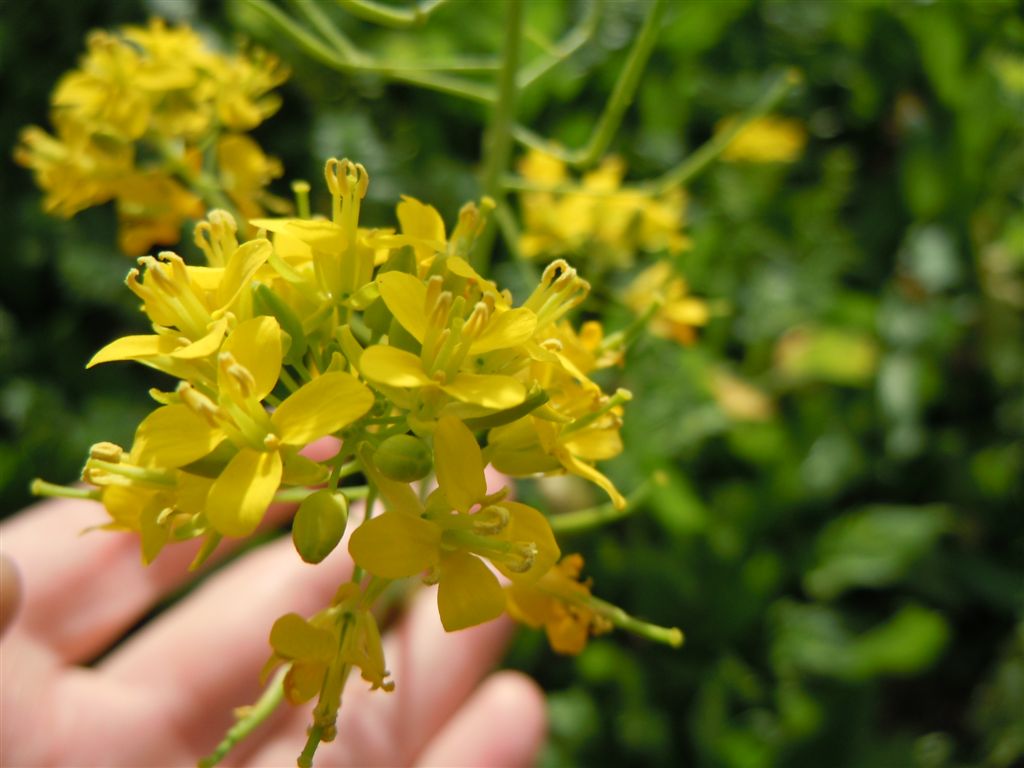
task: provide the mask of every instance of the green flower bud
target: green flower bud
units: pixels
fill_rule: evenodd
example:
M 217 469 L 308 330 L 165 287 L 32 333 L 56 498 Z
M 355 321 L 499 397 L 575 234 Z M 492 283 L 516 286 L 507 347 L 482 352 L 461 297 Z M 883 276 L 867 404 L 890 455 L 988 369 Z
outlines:
M 432 458 L 430 450 L 423 441 L 411 435 L 405 434 L 390 437 L 384 440 L 374 453 L 373 462 L 382 474 L 391 479 L 402 482 L 410 482 L 424 478 L 432 470 Z
M 327 489 L 322 489 L 310 495 L 300 504 L 293 521 L 292 530 L 293 543 L 303 561 L 314 564 L 321 562 L 333 551 L 340 541 L 347 525 L 348 513 L 348 499 L 342 492 L 333 493 Z

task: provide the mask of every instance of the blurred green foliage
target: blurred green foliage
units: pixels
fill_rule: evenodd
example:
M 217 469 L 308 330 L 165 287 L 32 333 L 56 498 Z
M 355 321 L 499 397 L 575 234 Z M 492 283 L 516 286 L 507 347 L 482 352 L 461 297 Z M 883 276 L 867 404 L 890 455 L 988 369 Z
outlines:
M 575 540 L 599 595 L 646 619 L 685 628 L 688 643 L 678 652 L 619 635 L 595 640 L 578 659 L 553 658 L 537 633 L 519 636 L 508 662 L 537 676 L 549 693 L 551 729 L 544 765 L 855 766 L 1012 766 L 1024 758 L 1024 25 L 1019 2 L 700 2 L 672 3 L 636 102 L 614 144 L 638 179 L 662 171 L 707 138 L 718 121 L 757 100 L 767 71 L 795 65 L 806 82 L 782 109 L 805 122 L 812 140 L 796 165 L 715 164 L 690 187 L 689 230 L 695 246 L 679 260 L 694 292 L 713 301 L 717 315 L 693 348 L 643 337 L 614 382 L 635 392 L 623 429 L 627 450 L 608 470 L 626 492 L 659 471 L 667 479 L 632 518 Z M 67 223 L 45 218 L 29 174 L 8 161 L 0 180 L 8 271 L 0 286 L 0 490 L 5 512 L 25 504 L 31 476 L 70 480 L 89 443 L 101 438 L 128 442 L 149 378 L 135 366 L 119 365 L 84 374 L 82 365 L 99 345 L 142 324 L 120 280 L 128 265 L 114 250 L 112 215 L 96 209 Z M 259 129 L 260 144 L 283 159 L 291 177 L 317 178 L 325 155 L 351 155 L 373 173 L 368 213 L 383 222 L 400 192 L 431 200 L 451 222 L 460 203 L 478 194 L 474 175 L 484 111 L 475 105 L 368 76 L 340 76 L 286 47 L 279 51 L 294 68 L 282 112 Z M 6 3 L 0 21 L 1 145 L 12 148 L 18 126 L 45 121 L 48 90 L 79 53 L 85 31 L 166 13 L 231 41 L 235 22 L 259 36 L 259 25 L 239 3 L 91 1 Z M 544 77 L 523 97 L 520 119 L 575 146 L 587 137 L 646 9 L 639 3 L 607 3 L 594 42 Z M 421 30 L 397 36 L 349 19 L 346 29 L 362 47 L 396 56 L 495 52 L 501 36 L 500 12 L 490 4 L 453 4 Z M 533 39 L 555 39 L 583 10 L 577 3 L 534 2 L 526 15 Z M 742 409 L 718 383 L 723 371 L 754 388 L 766 407 Z M 613 329 L 629 321 L 624 309 L 608 302 L 604 322 Z M 515 286 L 519 274 L 507 265 L 500 276 Z

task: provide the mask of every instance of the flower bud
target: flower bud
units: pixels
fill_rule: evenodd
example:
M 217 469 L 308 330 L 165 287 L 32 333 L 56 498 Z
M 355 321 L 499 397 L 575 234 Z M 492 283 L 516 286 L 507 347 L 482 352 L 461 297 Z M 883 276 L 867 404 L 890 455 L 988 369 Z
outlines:
M 402 482 L 410 482 L 424 478 L 432 470 L 432 458 L 430 450 L 421 440 L 410 435 L 404 434 L 390 437 L 384 440 L 374 454 L 373 462 L 382 474 L 391 479 Z
M 293 543 L 303 561 L 314 564 L 321 562 L 331 553 L 340 541 L 347 525 L 348 513 L 348 501 L 343 493 L 336 493 L 326 489 L 322 489 L 310 495 L 300 504 L 293 521 L 292 530 Z

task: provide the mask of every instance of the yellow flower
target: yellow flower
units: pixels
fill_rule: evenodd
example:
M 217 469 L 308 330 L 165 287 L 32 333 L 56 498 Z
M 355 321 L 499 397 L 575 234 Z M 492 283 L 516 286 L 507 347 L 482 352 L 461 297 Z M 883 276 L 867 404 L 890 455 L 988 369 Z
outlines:
M 253 128 L 278 108 L 281 100 L 269 91 L 288 75 L 275 58 L 256 50 L 249 56 L 228 57 L 205 49 L 198 35 L 186 27 L 170 28 L 158 19 L 145 27 L 125 27 L 117 32 L 91 32 L 78 68 L 67 73 L 53 90 L 51 115 L 54 137 L 33 126 L 23 131 L 15 155 L 16 162 L 31 168 L 46 194 L 45 210 L 68 218 L 84 208 L 117 198 L 121 248 L 131 255 L 145 253 L 153 244 L 172 244 L 178 241 L 183 220 L 201 216 L 205 207 L 200 195 L 216 200 L 211 184 L 218 177 L 247 217 L 262 215 L 262 206 L 275 207 L 282 202 L 262 190 L 280 171 L 278 163 L 236 132 Z
M 722 159 L 729 162 L 786 163 L 795 161 L 802 154 L 807 138 L 806 131 L 800 121 L 774 116 L 766 116 L 751 120 L 733 139 L 721 155 Z M 733 125 L 736 117 L 724 119 L 716 129 L 716 133 L 721 133 Z
M 418 355 L 395 346 L 373 345 L 362 353 L 358 365 L 364 377 L 378 384 L 401 389 L 439 390 L 459 401 L 498 410 L 514 407 L 525 400 L 527 390 L 520 381 L 509 375 L 490 372 L 503 361 L 502 351 L 521 346 L 532 337 L 538 319 L 530 309 L 505 307 L 503 298 L 492 293 L 483 293 L 467 314 L 467 299 L 444 289 L 444 279 L 437 274 L 425 282 L 411 275 L 393 271 L 378 275 L 377 284 L 381 298 L 396 320 L 421 346 Z
M 117 186 L 117 212 L 119 223 L 119 246 L 126 255 L 138 255 L 146 253 L 155 245 L 170 245 L 178 242 L 183 224 L 188 219 L 200 218 L 205 209 L 200 198 L 163 173 L 150 172 L 142 174 L 133 174 L 121 180 Z
M 364 463 L 392 507 L 379 516 L 369 519 L 354 532 L 348 547 L 355 562 L 371 573 L 384 578 L 402 578 L 429 571 L 431 580 L 438 582 L 438 607 L 443 626 L 450 632 L 494 619 L 504 611 L 504 595 L 497 579 L 484 563 L 485 559 L 513 582 L 531 582 L 540 578 L 557 560 L 560 553 L 546 518 L 539 511 L 517 502 L 503 501 L 505 491 L 487 496 L 483 459 L 475 438 L 463 423 L 451 416 L 440 418 L 433 438 L 438 487 L 423 506 L 414 494 L 397 490 L 407 487 L 379 476 L 372 468 L 372 459 Z
M 321 293 L 326 300 L 339 305 L 346 305 L 358 291 L 372 281 L 374 267 L 377 262 L 375 246 L 358 226 L 362 200 L 365 196 L 369 185 L 369 175 L 361 164 L 332 158 L 325 164 L 325 177 L 332 196 L 332 220 L 298 218 L 254 219 L 250 224 L 275 234 L 275 247 L 287 247 L 292 253 L 312 262 L 312 289 Z M 296 273 L 293 279 L 297 281 L 309 280 L 308 273 Z
M 681 231 L 685 213 L 685 196 L 680 188 L 655 197 L 639 190 L 622 188 L 626 164 L 618 157 L 608 157 L 595 169 L 582 176 L 578 192 L 529 191 L 521 195 L 524 229 L 519 246 L 526 257 L 585 254 L 604 263 L 621 266 L 631 263 L 638 251 L 677 253 L 689 247 L 690 241 Z M 532 149 L 519 163 L 519 172 L 530 181 L 553 187 L 567 185 L 571 180 L 563 162 Z
M 590 597 L 590 582 L 581 582 L 579 578 L 584 562 L 580 554 L 572 554 L 565 557 L 538 581 L 532 584 L 514 583 L 506 589 L 508 613 L 515 619 L 533 628 L 544 627 L 552 649 L 559 653 L 576 655 L 582 652 L 590 635 L 602 634 L 612 629 L 610 622 L 589 608 L 587 602 Z
M 29 126 L 22 131 L 14 155 L 15 161 L 33 171 L 36 182 L 45 192 L 43 206 L 45 212 L 68 219 L 83 209 L 107 202 L 116 196 L 122 179 L 131 172 L 134 152 L 131 146 L 111 141 L 95 142 L 83 127 L 73 123 L 56 138 L 37 126 Z
M 286 211 L 289 206 L 288 202 L 265 191 L 270 182 L 283 174 L 283 167 L 277 158 L 265 155 L 257 143 L 248 137 L 240 134 L 227 134 L 219 139 L 216 146 L 217 163 L 222 187 L 243 217 L 249 220 L 263 216 L 265 207 L 278 212 Z
M 182 379 L 204 378 L 203 363 L 217 351 L 228 329 L 228 315 L 245 317 L 247 313 L 242 306 L 253 276 L 270 255 L 271 245 L 266 239 L 251 240 L 239 246 L 234 236 L 234 224 L 228 215 L 218 215 L 215 210 L 206 226 L 220 235 L 214 243 L 206 245 L 207 252 L 225 266 L 207 267 L 189 267 L 177 254 L 162 251 L 158 258 L 142 257 L 137 261 L 145 268 L 144 281 L 140 269 L 131 269 L 125 283 L 143 302 L 143 308 L 153 324 L 156 334 L 121 337 L 99 350 L 86 367 L 117 360 L 136 360 Z M 211 385 L 215 382 L 211 371 L 205 378 Z
M 660 337 L 672 339 L 681 344 L 692 344 L 696 339 L 696 328 L 706 325 L 711 315 L 706 301 L 689 295 L 686 281 L 675 273 L 670 262 L 659 261 L 637 275 L 626 291 L 625 301 L 638 315 L 645 313 L 656 300 L 660 305 L 649 324 L 651 332 Z

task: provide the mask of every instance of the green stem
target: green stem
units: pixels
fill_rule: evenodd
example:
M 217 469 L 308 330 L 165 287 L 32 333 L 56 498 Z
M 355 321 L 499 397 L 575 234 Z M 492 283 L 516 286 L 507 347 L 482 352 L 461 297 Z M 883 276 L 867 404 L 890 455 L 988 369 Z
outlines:
M 554 515 L 548 518 L 552 531 L 557 535 L 571 535 L 586 532 L 622 519 L 632 514 L 649 496 L 655 484 L 662 484 L 664 478 L 659 474 L 645 481 L 628 496 L 626 504 L 622 509 L 618 509 L 610 502 L 581 510 Z
M 290 0 L 290 4 L 297 9 L 314 28 L 346 59 L 354 63 L 365 63 L 368 57 L 351 42 L 348 38 L 330 19 L 320 8 L 318 3 L 307 0 Z
M 586 4 L 586 10 L 577 24 L 543 56 L 536 59 L 521 71 L 518 76 L 518 87 L 523 90 L 529 87 L 557 65 L 571 56 L 592 38 L 597 28 L 601 8 L 600 4 L 592 0 Z
M 323 733 L 323 727 L 316 725 L 312 725 L 308 733 L 307 741 L 301 753 L 297 759 L 297 765 L 301 768 L 312 768 L 313 764 L 313 758 L 321 742 Z
M 517 79 L 522 33 L 522 0 L 506 0 L 505 35 L 502 54 L 502 68 L 499 75 L 498 95 L 484 139 L 484 165 L 482 175 L 483 192 L 500 205 L 504 196 L 501 180 L 509 162 L 512 146 L 512 128 L 514 123 L 518 90 Z M 486 275 L 496 232 L 496 221 L 491 216 L 474 244 L 472 261 L 479 272 Z
M 588 595 L 572 601 L 585 606 L 591 610 L 607 619 L 615 626 L 654 641 L 677 648 L 683 644 L 685 634 L 677 627 L 664 627 L 640 620 L 632 616 L 619 607 L 593 596 Z
M 725 150 L 736 136 L 752 121 L 774 109 L 778 104 L 803 78 L 797 70 L 790 69 L 777 77 L 757 102 L 738 120 L 725 130 L 712 137 L 681 163 L 660 176 L 634 187 L 646 192 L 657 194 L 685 184 L 702 171 Z
M 334 0 L 338 5 L 353 15 L 366 21 L 393 28 L 404 29 L 423 25 L 436 10 L 446 4 L 449 0 L 423 0 L 415 3 L 412 9 L 397 8 L 370 0 Z
M 30 485 L 30 493 L 35 496 L 79 499 L 99 501 L 101 497 L 101 490 L 97 488 L 87 488 L 59 485 L 45 481 L 40 478 L 35 478 Z
M 493 103 L 495 99 L 493 90 L 467 79 L 422 71 L 413 64 L 404 65 L 400 68 L 372 61 L 362 54 L 362 60 L 354 61 L 341 51 L 336 50 L 266 0 L 245 0 L 249 5 L 264 16 L 275 28 L 276 32 L 289 38 L 310 57 L 337 71 L 352 73 L 370 73 L 466 99 L 470 101 L 487 104 Z
M 275 495 L 273 501 L 276 503 L 299 503 L 306 499 L 306 498 L 321 489 L 317 488 L 295 487 L 278 491 Z M 339 488 L 340 492 L 344 493 L 349 499 L 359 499 L 366 498 L 368 494 L 368 486 L 350 486 Z
M 211 754 L 198 762 L 199 768 L 212 768 L 229 753 L 231 749 L 267 719 L 283 700 L 284 694 L 283 681 L 288 667 L 282 667 L 275 675 L 256 703 L 244 709 L 236 723 L 231 727 Z
M 666 5 L 666 0 L 654 0 L 648 12 L 643 25 L 632 46 L 607 103 L 586 144 L 581 148 L 570 150 L 544 140 L 535 133 L 521 126 L 516 126 L 513 131 L 516 139 L 526 145 L 555 156 L 576 168 L 585 168 L 595 164 L 606 151 L 619 127 L 626 111 L 632 103 L 643 72 L 654 46 Z

